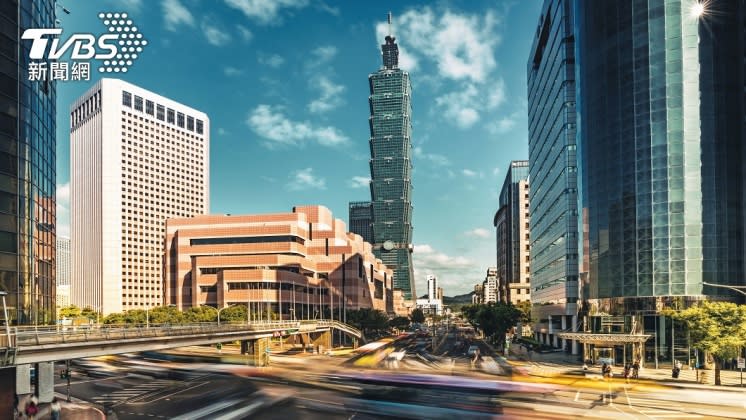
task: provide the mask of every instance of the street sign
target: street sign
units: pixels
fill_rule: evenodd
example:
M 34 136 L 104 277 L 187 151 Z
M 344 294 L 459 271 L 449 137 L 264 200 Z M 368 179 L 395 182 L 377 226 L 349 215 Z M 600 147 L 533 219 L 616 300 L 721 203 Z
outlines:
M 746 368 L 746 358 L 740 357 L 737 360 L 737 368 L 741 369 Z

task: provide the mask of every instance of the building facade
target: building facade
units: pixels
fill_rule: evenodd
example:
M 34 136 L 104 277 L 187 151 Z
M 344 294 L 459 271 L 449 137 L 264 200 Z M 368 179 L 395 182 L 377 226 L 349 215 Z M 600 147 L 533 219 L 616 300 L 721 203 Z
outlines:
M 499 198 L 499 209 L 493 220 L 496 229 L 497 251 L 497 257 L 498 299 L 503 302 L 516 303 L 522 301 L 530 300 L 530 281 L 529 258 L 530 254 L 529 227 L 530 222 L 529 211 L 529 170 L 528 161 L 512 161 L 508 170 Z
M 437 294 L 438 288 L 437 281 L 437 277 L 433 275 L 427 275 L 427 280 L 428 294 L 428 299 L 433 300 L 437 300 L 438 298 Z
M 32 28 L 54 28 L 56 19 L 55 0 L 24 0 L 20 1 L 4 1 L 0 7 L 0 19 L 3 23 L 0 33 L 0 123 L 0 290 L 7 292 L 6 299 L 10 324 L 46 324 L 54 322 L 56 293 L 56 139 L 56 84 L 51 81 L 29 81 L 29 72 L 31 40 L 20 40 L 24 30 Z
M 472 304 L 479 304 L 483 303 L 484 292 L 483 291 L 483 284 L 475 284 L 472 296 Z
M 499 280 L 497 274 L 497 267 L 490 267 L 487 271 L 486 277 L 482 284 L 482 291 L 483 295 L 480 303 L 486 304 L 490 303 L 494 303 L 498 302 L 498 294 Z
M 70 262 L 70 238 L 60 237 L 58 236 L 56 241 L 57 245 L 56 250 L 56 269 L 57 267 L 56 276 L 56 282 L 57 286 L 70 284 L 70 275 L 71 271 Z
M 536 320 L 534 324 L 536 338 L 547 344 L 568 348 L 571 344 L 560 341 L 556 334 L 560 330 L 577 329 L 579 292 L 578 271 L 578 232 L 577 127 L 576 109 L 574 13 L 572 0 L 545 0 L 527 65 L 529 144 L 529 176 L 531 183 L 529 195 L 531 252 L 530 256 L 532 315 Z M 578 351 L 577 343 L 573 343 L 570 349 L 573 353 Z
M 166 218 L 187 217 L 207 213 L 209 208 L 209 120 L 206 114 L 144 89 L 117 79 L 102 79 L 71 105 L 71 227 L 72 263 L 71 295 L 72 303 L 82 307 L 89 306 L 105 315 L 136 309 L 163 305 L 162 272 L 162 253 Z
M 412 170 L 411 151 L 412 147 L 411 134 L 411 87 L 408 73 L 398 67 L 398 46 L 394 37 L 388 35 L 382 47 L 383 67 L 375 73 L 369 75 L 370 97 L 369 95 L 370 116 L 369 120 L 371 157 L 370 161 L 371 181 L 371 194 L 373 221 L 373 248 L 375 253 L 386 265 L 394 270 L 394 287 L 402 290 L 406 299 L 410 300 L 416 296 L 412 263 L 412 189 L 411 178 Z
M 610 10 L 595 2 L 578 3 L 576 21 L 578 74 L 579 148 L 581 155 L 581 197 L 583 220 L 588 220 L 583 242 L 588 251 L 583 256 L 588 268 L 584 297 L 588 299 L 589 312 L 640 316 L 644 332 L 656 337 L 645 343 L 643 358 L 668 363 L 674 359 L 689 360 L 683 329 L 658 313 L 664 307 L 685 307 L 701 299 L 744 301 L 742 296 L 728 290 L 704 284 L 744 286 L 744 187 L 746 180 L 744 161 L 744 18 L 746 14 L 743 2 L 704 2 L 704 14 L 695 15 L 688 1 L 634 1 L 622 2 Z
M 373 223 L 373 211 L 372 204 L 369 200 L 362 202 L 349 202 L 349 228 L 351 232 L 361 235 L 366 242 L 373 243 L 373 233 L 372 229 Z
M 166 223 L 165 258 L 165 304 L 174 305 L 181 310 L 204 305 L 220 308 L 232 305 L 248 305 L 251 316 L 266 319 L 346 319 L 343 311 L 370 308 L 386 311 L 395 307 L 386 303 L 391 293 L 393 272 L 373 255 L 371 244 L 363 241 L 360 235 L 348 233 L 344 221 L 334 218 L 329 210 L 320 206 L 300 206 L 287 213 L 234 216 L 210 215 L 169 219 Z

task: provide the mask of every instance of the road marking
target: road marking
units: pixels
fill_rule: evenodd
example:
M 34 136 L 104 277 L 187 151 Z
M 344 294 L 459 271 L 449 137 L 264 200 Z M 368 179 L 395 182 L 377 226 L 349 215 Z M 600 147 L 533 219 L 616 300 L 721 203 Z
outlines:
M 129 404 L 147 404 L 159 401 L 165 398 L 167 398 L 183 392 L 186 391 L 199 387 L 208 383 L 210 382 L 202 382 L 190 387 L 179 390 L 177 390 L 169 394 L 166 394 L 158 398 L 146 401 L 138 401 L 132 402 Z
M 577 392 L 574 399 L 575 402 L 579 401 L 580 393 L 580 391 L 577 391 Z
M 235 411 L 213 419 L 214 420 L 230 420 L 243 418 L 247 415 L 251 414 L 257 408 L 263 404 L 260 402 L 255 402 L 251 404 Z
M 202 409 L 190 412 L 173 418 L 172 420 L 190 420 L 206 416 L 213 413 L 221 410 L 235 404 L 241 400 L 229 400 L 227 401 L 218 402 L 202 408 Z

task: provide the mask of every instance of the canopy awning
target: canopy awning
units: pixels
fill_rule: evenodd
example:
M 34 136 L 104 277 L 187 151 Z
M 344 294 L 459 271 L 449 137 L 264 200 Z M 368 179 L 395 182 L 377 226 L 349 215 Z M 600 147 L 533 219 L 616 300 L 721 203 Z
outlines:
M 578 341 L 582 343 L 595 344 L 603 344 L 608 345 L 634 343 L 643 343 L 649 339 L 652 335 L 648 334 L 607 334 L 597 333 L 575 332 L 561 332 L 556 334 L 560 338 Z

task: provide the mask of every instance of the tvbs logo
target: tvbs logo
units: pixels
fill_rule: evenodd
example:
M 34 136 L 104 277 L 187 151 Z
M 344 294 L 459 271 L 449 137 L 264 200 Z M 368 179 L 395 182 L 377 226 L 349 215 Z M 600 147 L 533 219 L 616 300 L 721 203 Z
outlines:
M 29 58 L 33 60 L 40 60 L 45 59 L 56 60 L 60 58 L 72 47 L 70 58 L 73 60 L 87 60 L 93 58 L 102 60 L 107 59 L 114 58 L 118 51 L 116 43 L 119 38 L 119 34 L 106 34 L 101 36 L 97 39 L 94 35 L 88 34 L 74 34 L 69 37 L 67 41 L 60 46 L 60 39 L 56 37 L 62 34 L 63 30 L 59 28 L 52 29 L 26 29 L 22 35 L 22 39 L 33 40 L 29 55 Z M 51 41 L 51 47 L 47 53 L 50 38 L 46 36 L 56 36 Z M 97 46 L 101 51 L 97 50 Z
M 98 17 L 107 28 L 108 32 L 98 36 L 88 33 L 75 33 L 69 36 L 66 40 L 62 41 L 63 28 L 35 28 L 25 30 L 21 38 L 32 42 L 29 52 L 29 80 L 67 80 L 64 74 L 70 66 L 76 69 L 90 69 L 90 62 L 82 62 L 81 60 L 98 60 L 100 64 L 98 68 L 99 72 L 127 72 L 144 48 L 148 43 L 138 29 L 128 17 L 127 13 L 99 13 Z M 71 66 L 59 59 L 68 55 L 73 62 Z M 47 77 L 46 61 L 51 61 L 50 72 L 51 78 Z M 89 78 L 86 70 L 85 75 Z

